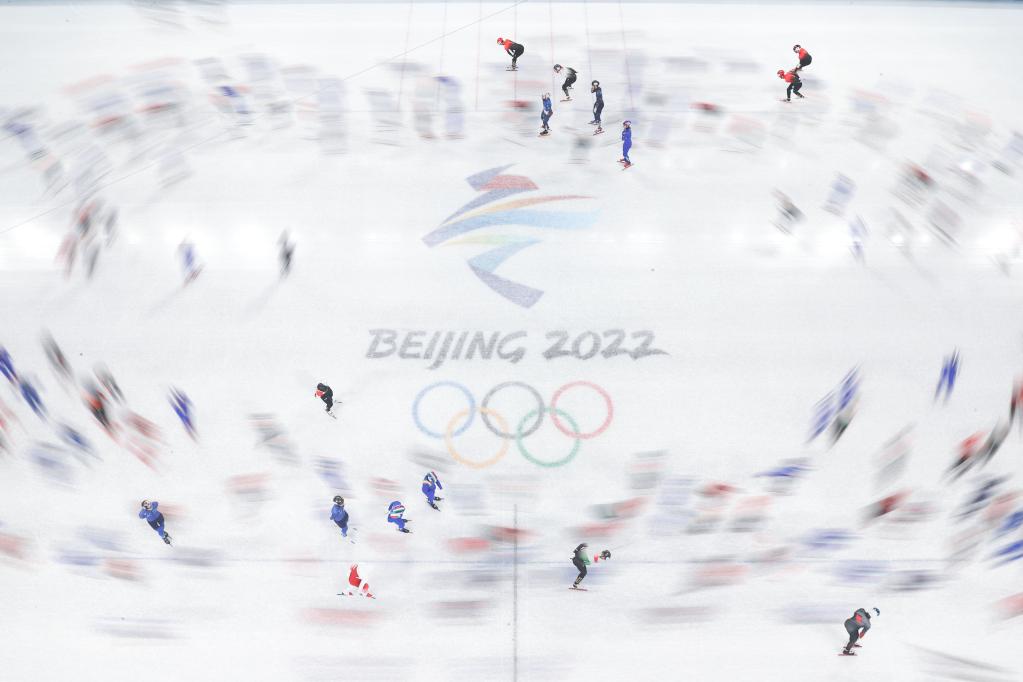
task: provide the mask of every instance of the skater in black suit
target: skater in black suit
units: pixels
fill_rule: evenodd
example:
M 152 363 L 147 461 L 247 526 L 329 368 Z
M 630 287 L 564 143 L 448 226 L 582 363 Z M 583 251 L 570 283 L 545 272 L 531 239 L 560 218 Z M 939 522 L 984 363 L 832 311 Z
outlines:
M 852 617 L 846 620 L 844 624 L 849 636 L 849 641 L 843 650 L 843 654 L 852 655 L 851 648 L 857 646 L 856 642 L 864 637 L 866 633 L 870 628 L 871 617 L 866 609 L 861 608 L 856 610 Z M 872 610 L 879 616 L 879 609 L 875 608 Z
M 563 85 L 561 86 L 567 100 L 572 99 L 569 92 L 577 78 L 577 71 L 570 67 L 564 67 L 558 63 L 553 66 L 555 73 L 560 74 L 562 70 L 566 70 L 567 72 Z
M 323 400 L 326 406 L 326 411 L 330 412 L 333 406 L 333 390 L 327 385 L 322 383 L 318 383 L 315 395 Z

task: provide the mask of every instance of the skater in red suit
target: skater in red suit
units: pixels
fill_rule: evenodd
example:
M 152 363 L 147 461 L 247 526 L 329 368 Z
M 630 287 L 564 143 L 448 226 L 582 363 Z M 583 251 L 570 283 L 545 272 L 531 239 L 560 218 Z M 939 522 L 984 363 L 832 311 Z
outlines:
M 850 648 L 861 646 L 855 643 L 864 637 L 866 633 L 871 627 L 871 617 L 866 609 L 861 608 L 856 610 L 852 617 L 846 620 L 844 624 L 849 636 L 849 641 L 842 653 L 848 655 L 854 655 Z M 880 612 L 876 607 L 873 610 L 878 617 Z
M 812 60 L 812 56 L 803 48 L 797 44 L 793 46 L 793 52 L 797 53 L 799 60 L 799 65 L 792 70 L 798 72 L 803 68 L 811 64 Z
M 512 57 L 511 69 L 517 69 L 517 58 L 524 53 L 524 46 L 520 44 L 516 43 L 509 39 L 504 39 L 499 37 L 496 42 L 503 47 L 508 55 Z
M 804 96 L 799 91 L 802 86 L 801 80 L 796 72 L 796 68 L 787 72 L 780 69 L 777 72 L 778 77 L 784 80 L 788 85 L 785 101 L 790 101 L 791 94 L 795 93 L 798 97 L 803 98 Z
M 359 593 L 368 598 L 376 599 L 369 591 L 369 587 L 368 583 L 363 582 L 358 573 L 358 564 L 353 564 L 350 568 L 349 581 L 350 585 L 354 587 Z M 349 591 L 349 596 L 353 596 L 353 592 Z

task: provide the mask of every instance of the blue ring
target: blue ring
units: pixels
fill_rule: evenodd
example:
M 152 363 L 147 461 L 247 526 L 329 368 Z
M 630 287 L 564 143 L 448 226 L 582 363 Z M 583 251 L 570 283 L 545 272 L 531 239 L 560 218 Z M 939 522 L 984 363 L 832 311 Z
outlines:
M 419 416 L 419 404 L 426 394 L 435 388 L 442 386 L 450 386 L 460 390 L 467 399 L 469 404 L 468 417 L 465 424 L 457 430 L 453 432 L 453 436 L 462 435 L 471 425 L 477 412 L 475 398 L 467 387 L 457 382 L 444 380 L 428 385 L 417 394 L 412 407 L 412 416 L 417 427 L 425 434 L 436 439 L 445 439 L 445 434 L 432 431 L 423 424 Z

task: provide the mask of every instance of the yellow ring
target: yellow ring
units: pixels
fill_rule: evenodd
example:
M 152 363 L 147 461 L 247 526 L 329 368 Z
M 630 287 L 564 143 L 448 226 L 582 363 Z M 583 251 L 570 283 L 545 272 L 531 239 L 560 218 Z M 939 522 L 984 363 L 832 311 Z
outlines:
M 505 456 L 510 444 L 510 440 L 502 439 L 502 445 L 497 454 L 490 458 L 481 462 L 476 462 L 463 458 L 455 449 L 452 438 L 457 423 L 469 413 L 469 409 L 463 409 L 454 415 L 448 424 L 445 433 L 445 442 L 449 453 L 455 461 L 471 468 L 478 469 L 488 468 Z M 494 410 L 484 407 L 478 408 L 479 413 L 490 416 L 497 420 L 501 431 L 506 431 L 508 426 L 506 420 Z

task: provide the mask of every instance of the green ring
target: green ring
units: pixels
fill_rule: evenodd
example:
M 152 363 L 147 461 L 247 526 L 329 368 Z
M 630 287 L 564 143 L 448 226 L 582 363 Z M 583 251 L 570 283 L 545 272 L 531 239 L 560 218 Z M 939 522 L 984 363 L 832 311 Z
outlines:
M 551 462 L 545 462 L 537 459 L 528 452 L 523 444 L 523 430 L 526 424 L 539 412 L 536 408 L 523 417 L 516 430 L 516 442 L 519 450 L 523 457 L 536 465 L 550 468 L 563 466 L 572 460 L 578 452 L 582 440 L 576 436 L 574 446 L 567 456 L 559 460 Z M 570 416 L 565 411 L 555 408 L 544 408 L 544 411 L 553 414 L 555 413 L 565 418 L 572 427 L 573 431 L 578 432 L 578 426 Z

